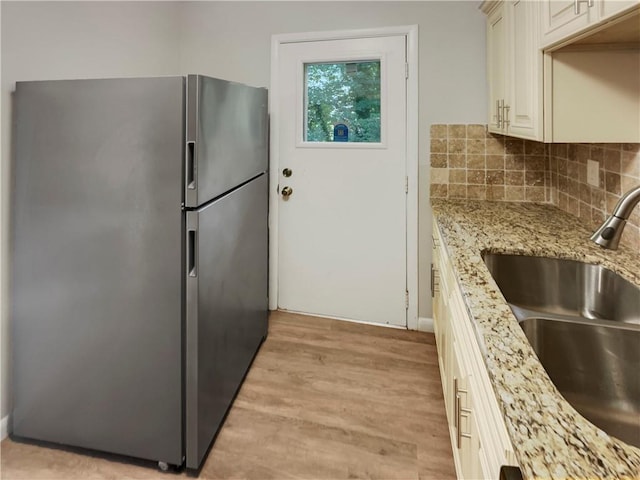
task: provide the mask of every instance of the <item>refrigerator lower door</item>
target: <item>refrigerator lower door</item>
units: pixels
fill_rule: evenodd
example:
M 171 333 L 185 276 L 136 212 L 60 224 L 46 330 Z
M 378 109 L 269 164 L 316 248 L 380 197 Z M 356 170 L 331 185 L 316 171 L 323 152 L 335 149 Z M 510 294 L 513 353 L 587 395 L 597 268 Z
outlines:
M 267 267 L 268 263 L 267 200 L 267 175 L 263 175 L 196 211 L 186 212 L 186 283 L 187 287 L 186 340 L 186 467 L 192 469 L 199 468 L 239 389 L 252 360 L 267 332 Z
M 15 96 L 15 155 L 13 193 L 12 317 L 13 345 L 13 435 L 175 464 L 182 464 L 182 301 L 183 229 L 181 163 L 183 152 L 183 77 L 163 78 L 19 82 Z

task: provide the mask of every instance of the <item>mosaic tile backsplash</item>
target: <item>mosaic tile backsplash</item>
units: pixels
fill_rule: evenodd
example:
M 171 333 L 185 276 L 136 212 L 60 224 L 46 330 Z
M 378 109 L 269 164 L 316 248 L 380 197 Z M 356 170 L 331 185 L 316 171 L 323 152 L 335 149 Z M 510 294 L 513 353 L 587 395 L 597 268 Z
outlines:
M 590 228 L 595 229 L 613 209 L 622 194 L 640 183 L 640 144 L 550 144 L 496 135 L 487 132 L 486 125 L 451 125 L 433 124 L 431 128 L 430 162 L 431 184 L 430 197 L 435 198 L 460 198 L 501 201 L 549 203 L 583 220 Z M 640 205 L 634 211 L 626 225 L 621 243 L 640 253 Z M 600 185 L 596 187 L 587 184 L 587 160 L 598 161 Z

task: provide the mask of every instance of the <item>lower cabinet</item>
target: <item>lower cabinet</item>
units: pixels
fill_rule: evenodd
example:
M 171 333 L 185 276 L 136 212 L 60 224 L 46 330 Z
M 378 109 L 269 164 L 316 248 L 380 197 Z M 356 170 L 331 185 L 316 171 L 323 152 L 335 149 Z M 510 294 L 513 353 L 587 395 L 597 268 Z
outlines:
M 494 393 L 483 360 L 463 299 L 436 224 L 433 225 L 433 252 L 432 283 L 434 327 L 438 351 L 443 391 L 457 477 L 461 479 L 498 479 L 501 465 L 517 465 L 512 446 Z
M 453 340 L 452 370 L 452 387 L 450 402 L 452 406 L 452 415 L 448 418 L 453 448 L 456 459 L 456 469 L 459 478 L 471 479 L 488 478 L 481 471 L 479 455 L 480 443 L 475 417 L 476 413 L 473 402 L 473 396 L 469 386 L 469 376 L 459 360 L 461 356 L 459 343 Z

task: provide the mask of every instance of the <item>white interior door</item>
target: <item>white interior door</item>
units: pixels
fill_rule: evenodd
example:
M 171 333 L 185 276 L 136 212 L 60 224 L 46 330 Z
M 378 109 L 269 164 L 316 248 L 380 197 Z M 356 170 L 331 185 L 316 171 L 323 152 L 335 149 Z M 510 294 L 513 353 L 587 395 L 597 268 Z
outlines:
M 280 46 L 278 61 L 278 142 L 279 146 L 278 265 L 278 308 L 317 315 L 406 327 L 407 317 L 407 224 L 407 161 L 406 36 L 398 36 L 288 43 Z

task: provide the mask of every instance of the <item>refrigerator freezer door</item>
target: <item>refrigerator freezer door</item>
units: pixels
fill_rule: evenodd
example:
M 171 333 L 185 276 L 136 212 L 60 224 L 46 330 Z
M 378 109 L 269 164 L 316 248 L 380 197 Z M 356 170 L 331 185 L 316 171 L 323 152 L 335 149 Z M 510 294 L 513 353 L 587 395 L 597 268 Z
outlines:
M 186 242 L 188 246 L 185 276 L 187 280 L 186 365 L 186 467 L 193 469 L 198 468 L 222 422 L 260 344 L 267 332 L 267 174 L 257 178 L 200 210 L 187 212 Z
M 182 296 L 182 183 L 184 78 L 56 81 L 18 83 L 15 98 L 15 154 L 13 194 L 12 314 L 14 377 L 13 433 L 17 436 L 104 451 L 174 464 L 182 464 L 182 351 L 181 340 Z
M 185 206 L 189 208 L 198 207 L 267 170 L 268 148 L 267 90 L 198 75 L 188 75 L 187 80 L 187 133 L 185 153 Z

